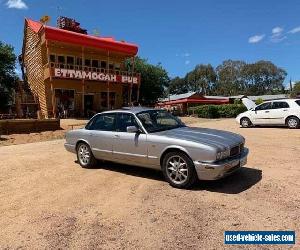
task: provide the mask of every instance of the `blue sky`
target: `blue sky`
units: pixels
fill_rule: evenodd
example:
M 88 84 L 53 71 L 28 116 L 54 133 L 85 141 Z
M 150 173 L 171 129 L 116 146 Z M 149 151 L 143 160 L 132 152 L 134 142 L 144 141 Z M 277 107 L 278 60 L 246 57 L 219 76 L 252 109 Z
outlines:
M 117 39 L 121 39 L 139 44 L 139 56 L 148 58 L 150 62 L 155 64 L 159 62 L 165 67 L 171 76 L 183 76 L 200 63 L 211 63 L 214 67 L 227 59 L 238 59 L 250 62 L 263 59 L 270 60 L 288 72 L 287 83 L 291 77 L 294 80 L 300 80 L 300 1 L 294 0 L 275 1 L 259 0 L 212 0 L 208 1 L 194 0 L 147 1 L 129 0 L 125 1 L 119 0 L 110 1 L 78 0 L 73 1 L 53 0 L 36 1 L 30 0 L 0 0 L 0 40 L 12 44 L 15 48 L 16 54 L 21 52 L 24 18 L 29 17 L 38 21 L 42 15 L 49 15 L 52 19 L 50 24 L 55 26 L 57 15 L 63 15 L 76 18 L 91 34 L 95 28 L 104 36 L 113 36 Z

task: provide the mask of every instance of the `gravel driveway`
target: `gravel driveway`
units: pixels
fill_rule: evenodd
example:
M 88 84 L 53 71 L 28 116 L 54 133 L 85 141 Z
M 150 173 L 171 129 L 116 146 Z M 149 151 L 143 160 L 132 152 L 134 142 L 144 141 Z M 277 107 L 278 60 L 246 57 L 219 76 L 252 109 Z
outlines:
M 224 246 L 223 230 L 296 230 L 296 234 L 300 234 L 300 130 L 290 130 L 283 128 L 263 128 L 241 129 L 231 119 L 197 123 L 196 118 L 193 126 L 211 127 L 229 130 L 240 133 L 246 137 L 246 146 L 251 148 L 247 166 L 234 175 L 220 181 L 198 183 L 193 190 L 181 190 L 172 188 L 164 181 L 161 173 L 151 170 L 102 162 L 96 169 L 82 169 L 75 161 L 75 155 L 66 152 L 63 147 L 64 140 L 59 140 L 1 147 L 0 148 L 0 249 L 46 249 L 70 248 L 78 249 L 256 249 L 256 246 Z M 266 246 L 258 249 L 287 249 L 287 246 Z M 299 247 L 299 236 L 296 245 Z

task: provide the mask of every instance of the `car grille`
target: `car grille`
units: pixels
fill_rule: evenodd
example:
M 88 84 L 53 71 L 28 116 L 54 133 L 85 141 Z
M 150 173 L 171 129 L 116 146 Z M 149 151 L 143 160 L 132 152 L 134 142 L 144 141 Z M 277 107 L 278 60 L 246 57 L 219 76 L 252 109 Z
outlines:
M 230 157 L 232 157 L 238 155 L 243 151 L 244 147 L 244 143 L 241 144 L 236 146 L 232 148 L 231 147 L 230 153 Z

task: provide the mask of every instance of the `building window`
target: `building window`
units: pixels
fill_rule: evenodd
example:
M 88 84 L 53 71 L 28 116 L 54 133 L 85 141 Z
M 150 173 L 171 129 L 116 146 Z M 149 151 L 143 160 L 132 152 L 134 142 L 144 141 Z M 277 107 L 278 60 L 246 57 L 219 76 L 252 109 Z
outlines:
M 74 67 L 74 57 L 70 56 L 67 56 L 67 64 L 69 69 L 73 69 Z
M 112 63 L 109 64 L 109 69 L 112 70 L 114 69 L 114 64 Z
M 115 63 L 115 70 L 117 73 L 118 74 L 119 74 L 120 68 L 120 63 Z
M 92 67 L 98 68 L 99 67 L 98 60 L 92 60 Z
M 107 65 L 106 61 L 101 61 L 101 68 L 102 68 L 106 69 Z
M 113 109 L 115 108 L 115 99 L 116 93 L 114 92 L 110 92 L 109 94 L 109 98 L 110 108 Z
M 78 57 L 76 59 L 76 65 L 81 66 L 82 64 L 82 58 Z
M 65 57 L 64 56 L 60 56 L 60 54 L 57 58 L 58 63 L 63 64 L 65 64 Z
M 89 59 L 85 59 L 85 65 L 86 67 L 90 67 L 91 65 L 91 60 Z
M 67 56 L 67 64 L 72 65 L 74 65 L 74 57 L 70 56 Z
M 53 54 L 51 54 L 50 57 L 50 61 L 51 63 L 55 63 L 56 61 L 56 56 Z
M 109 101 L 110 107 L 112 110 L 115 106 L 116 93 L 114 92 L 109 92 Z M 107 108 L 107 92 L 101 92 L 101 106 L 105 108 Z
M 107 108 L 107 92 L 101 92 L 101 106 L 105 108 Z

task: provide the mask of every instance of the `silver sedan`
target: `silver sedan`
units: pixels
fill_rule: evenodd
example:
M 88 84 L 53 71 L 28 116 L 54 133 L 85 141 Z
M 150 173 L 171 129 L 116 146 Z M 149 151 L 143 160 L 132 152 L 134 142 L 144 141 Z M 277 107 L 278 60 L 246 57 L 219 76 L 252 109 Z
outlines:
M 204 180 L 215 180 L 227 176 L 246 164 L 247 161 L 248 149 L 244 147 L 245 139 L 240 135 L 225 131 L 211 129 L 187 127 L 178 119 L 166 111 L 137 107 L 132 108 L 126 108 L 100 113 L 94 116 L 84 128 L 70 131 L 66 133 L 66 139 L 65 148 L 69 151 L 77 154 L 77 158 L 80 165 L 85 168 L 92 167 L 96 164 L 97 160 L 103 160 L 132 165 L 162 170 L 167 181 L 173 186 L 179 188 L 189 188 L 195 183 L 197 179 Z

